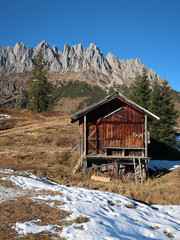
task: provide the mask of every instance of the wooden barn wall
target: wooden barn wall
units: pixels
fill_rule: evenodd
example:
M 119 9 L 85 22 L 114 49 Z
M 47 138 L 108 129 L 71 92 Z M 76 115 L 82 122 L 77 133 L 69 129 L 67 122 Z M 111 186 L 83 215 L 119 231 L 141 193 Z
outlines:
M 106 115 L 102 116 L 98 119 L 96 123 L 89 121 L 87 116 L 87 154 L 95 154 L 102 153 L 104 148 L 108 147 L 112 147 L 137 148 L 144 148 L 144 115 L 129 106 L 125 105 L 126 106 L 122 106 L 122 109 L 107 117 Z M 81 155 L 84 150 L 84 145 L 83 134 L 84 128 L 83 117 L 79 123 L 79 151 Z M 88 117 L 91 119 L 91 116 Z
M 103 119 L 103 125 L 104 139 L 103 137 L 104 144 L 103 142 L 104 147 L 116 147 L 139 148 L 143 148 L 144 144 L 143 128 L 144 120 L 144 115 L 143 115 L 134 109 L 126 105 L 122 109 L 108 117 Z

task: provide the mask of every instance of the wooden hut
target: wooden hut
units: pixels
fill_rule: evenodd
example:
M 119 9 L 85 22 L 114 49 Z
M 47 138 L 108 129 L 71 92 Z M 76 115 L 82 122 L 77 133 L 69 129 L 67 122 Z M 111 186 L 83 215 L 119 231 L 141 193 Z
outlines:
M 79 152 L 81 157 L 76 166 L 75 172 L 80 165 L 83 167 L 84 174 L 88 170 L 96 171 L 122 177 L 128 169 L 133 169 L 135 180 L 139 180 L 143 181 L 143 178 L 146 178 L 147 170 L 147 164 L 149 159 L 148 154 L 148 141 L 149 135 L 147 129 L 147 120 L 159 120 L 159 117 L 158 117 L 142 107 L 129 100 L 119 93 L 115 93 L 96 103 L 82 110 L 71 116 L 71 122 L 73 123 L 79 120 Z

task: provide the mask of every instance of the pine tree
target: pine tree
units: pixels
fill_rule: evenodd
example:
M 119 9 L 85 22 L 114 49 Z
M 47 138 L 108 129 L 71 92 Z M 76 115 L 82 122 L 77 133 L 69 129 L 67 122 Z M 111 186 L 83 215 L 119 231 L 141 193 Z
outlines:
M 159 86 L 157 79 L 154 82 L 152 90 L 151 99 L 151 111 L 155 114 L 160 117 L 160 121 L 153 121 L 150 128 L 151 132 L 151 136 L 155 139 L 168 145 L 172 147 L 176 147 L 176 144 L 174 134 L 175 132 L 173 128 L 176 124 L 176 121 L 178 117 L 178 113 L 175 109 L 174 106 L 174 102 L 172 96 L 172 91 L 167 81 L 162 81 L 164 82 L 160 85 Z
M 136 77 L 135 81 L 131 85 L 129 91 L 130 89 L 130 93 L 129 98 L 136 103 L 141 106 L 147 109 L 149 108 L 150 96 L 151 91 L 150 87 L 150 83 L 147 74 L 147 69 L 144 67 L 142 70 L 142 74 L 138 74 Z
M 163 114 L 161 110 L 162 100 L 161 92 L 161 88 L 158 82 L 157 77 L 154 81 L 152 86 L 151 99 L 150 111 L 159 117 Z M 157 140 L 159 140 L 160 126 L 160 122 L 157 120 L 155 120 L 151 122 L 151 137 Z
M 52 86 L 48 81 L 48 72 L 46 67 L 45 69 L 45 65 L 42 54 L 42 53 L 41 49 L 38 53 L 36 58 L 35 59 L 35 66 L 31 73 L 31 77 L 29 81 L 28 80 L 29 88 L 29 96 L 28 109 L 31 110 L 36 110 L 40 112 L 42 111 L 46 111 L 48 109 L 50 98 L 49 96 L 51 91 Z

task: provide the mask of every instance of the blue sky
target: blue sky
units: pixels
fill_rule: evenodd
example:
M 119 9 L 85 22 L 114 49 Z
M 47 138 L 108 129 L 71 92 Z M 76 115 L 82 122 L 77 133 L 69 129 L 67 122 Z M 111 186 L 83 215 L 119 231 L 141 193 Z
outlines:
M 30 0 L 0 0 L 0 14 L 1 18 L 0 33 L 0 47 L 5 46 L 13 46 L 18 42 L 24 42 L 26 47 L 30 46 L 34 47 L 44 39 L 52 47 L 54 43 L 58 48 L 63 49 L 65 43 L 71 46 L 77 43 L 82 43 L 84 49 L 92 43 L 98 46 L 105 57 L 109 51 L 121 59 L 139 58 L 148 68 L 152 68 L 161 77 L 166 78 L 174 89 L 180 91 L 180 0 Z

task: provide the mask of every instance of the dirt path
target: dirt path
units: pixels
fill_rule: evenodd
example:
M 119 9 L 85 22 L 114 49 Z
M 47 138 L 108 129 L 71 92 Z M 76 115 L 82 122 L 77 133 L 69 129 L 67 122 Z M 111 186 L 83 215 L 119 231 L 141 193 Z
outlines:
M 0 132 L 0 137 L 3 136 L 1 137 L 7 136 L 12 134 L 16 134 L 23 133 L 27 131 L 35 130 L 46 127 L 51 126 L 51 127 L 58 124 L 60 125 L 64 125 L 66 124 L 62 122 L 62 119 L 54 119 L 56 120 L 52 119 L 54 120 L 49 120 L 45 122 L 35 123 L 30 123 L 24 126 L 21 126 L 9 129 L 4 130 Z

